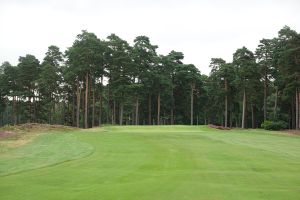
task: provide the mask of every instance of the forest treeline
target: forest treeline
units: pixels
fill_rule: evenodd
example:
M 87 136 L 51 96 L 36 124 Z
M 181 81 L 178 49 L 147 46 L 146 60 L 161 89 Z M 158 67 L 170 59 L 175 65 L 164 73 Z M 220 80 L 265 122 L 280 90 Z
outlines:
M 4 62 L 0 68 L 0 125 L 32 122 L 68 125 L 87 128 L 103 124 L 138 125 L 192 124 L 215 124 L 227 127 L 257 128 L 265 121 L 281 121 L 287 124 L 288 128 L 299 129 L 300 119 L 300 34 L 286 26 L 278 32 L 277 38 L 260 40 L 255 53 L 244 47 L 236 50 L 233 54 L 233 60 L 230 64 L 221 58 L 212 58 L 210 65 L 211 71 L 209 76 L 200 73 L 195 65 L 183 63 L 184 54 L 173 50 L 167 55 L 158 55 L 157 50 L 158 46 L 152 44 L 147 36 L 137 36 L 132 45 L 113 33 L 104 40 L 100 39 L 93 33 L 83 31 L 76 38 L 72 46 L 62 53 L 58 47 L 53 45 L 49 47 L 42 62 L 32 55 L 27 55 L 20 57 L 17 66 L 13 66 L 8 62 Z

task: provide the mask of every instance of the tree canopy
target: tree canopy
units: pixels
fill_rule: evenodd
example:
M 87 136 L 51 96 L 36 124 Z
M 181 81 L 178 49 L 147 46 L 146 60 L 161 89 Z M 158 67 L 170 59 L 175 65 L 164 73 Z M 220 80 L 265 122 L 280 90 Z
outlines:
M 184 63 L 184 53 L 173 50 L 165 56 L 157 53 L 158 45 L 152 44 L 150 38 L 146 36 L 137 36 L 131 45 L 125 40 L 114 34 L 109 35 L 106 39 L 99 39 L 96 34 L 83 30 L 75 39 L 74 44 L 62 53 L 58 46 L 50 45 L 41 63 L 34 55 L 21 56 L 17 65 L 13 66 L 8 62 L 4 62 L 0 67 L 0 125 L 33 122 L 68 125 L 87 128 L 104 124 L 104 123 L 125 125 L 206 124 L 211 123 L 227 127 L 258 128 L 265 121 L 269 120 L 284 122 L 289 129 L 300 128 L 300 34 L 285 25 L 278 33 L 278 37 L 260 40 L 254 53 L 245 47 L 241 47 L 234 52 L 232 62 L 227 62 L 221 58 L 212 58 L 210 65 L 211 71 L 209 75 L 203 75 L 194 64 Z

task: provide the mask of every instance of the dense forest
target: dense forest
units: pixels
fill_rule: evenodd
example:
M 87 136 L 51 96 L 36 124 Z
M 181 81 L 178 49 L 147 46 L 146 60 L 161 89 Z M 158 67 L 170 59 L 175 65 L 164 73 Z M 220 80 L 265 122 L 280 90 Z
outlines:
M 134 125 L 199 124 L 214 124 L 229 127 L 254 128 L 260 127 L 263 122 L 280 122 L 290 129 L 300 129 L 300 34 L 286 26 L 278 32 L 277 38 L 260 40 L 256 50 L 252 52 L 244 46 L 233 53 L 233 60 L 230 64 L 221 58 L 212 58 L 210 65 L 211 71 L 209 76 L 200 73 L 195 65 L 183 63 L 184 56 L 183 52 L 172 51 L 167 55 L 158 55 L 157 50 L 158 46 L 152 44 L 147 36 L 137 36 L 132 45 L 113 33 L 104 40 L 100 39 L 93 33 L 85 31 L 78 35 L 73 44 L 63 54 L 57 46 L 49 46 L 42 63 L 33 55 L 20 56 L 18 66 L 13 66 L 8 62 L 4 62 L 0 68 L 0 125 L 25 123 L 31 122 L 68 125 L 87 128 L 104 124 Z

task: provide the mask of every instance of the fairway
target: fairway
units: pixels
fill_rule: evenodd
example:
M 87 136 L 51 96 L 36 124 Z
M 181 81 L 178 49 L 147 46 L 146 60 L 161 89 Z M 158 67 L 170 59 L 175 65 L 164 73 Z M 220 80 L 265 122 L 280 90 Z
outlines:
M 207 126 L 107 126 L 100 128 L 62 132 L 57 131 L 41 134 L 30 142 L 15 148 L 0 147 L 0 200 L 39 200 L 44 199 L 85 200 L 145 200 L 231 200 L 256 199 L 289 200 L 300 199 L 300 137 L 281 133 L 261 130 L 231 130 L 227 131 L 208 128 Z

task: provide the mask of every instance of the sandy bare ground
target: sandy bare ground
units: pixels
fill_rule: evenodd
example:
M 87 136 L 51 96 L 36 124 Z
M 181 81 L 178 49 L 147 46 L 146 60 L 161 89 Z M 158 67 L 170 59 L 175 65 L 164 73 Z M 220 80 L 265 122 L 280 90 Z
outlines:
M 300 130 L 283 130 L 285 131 L 281 131 L 284 133 L 294 135 L 299 135 L 300 137 Z

